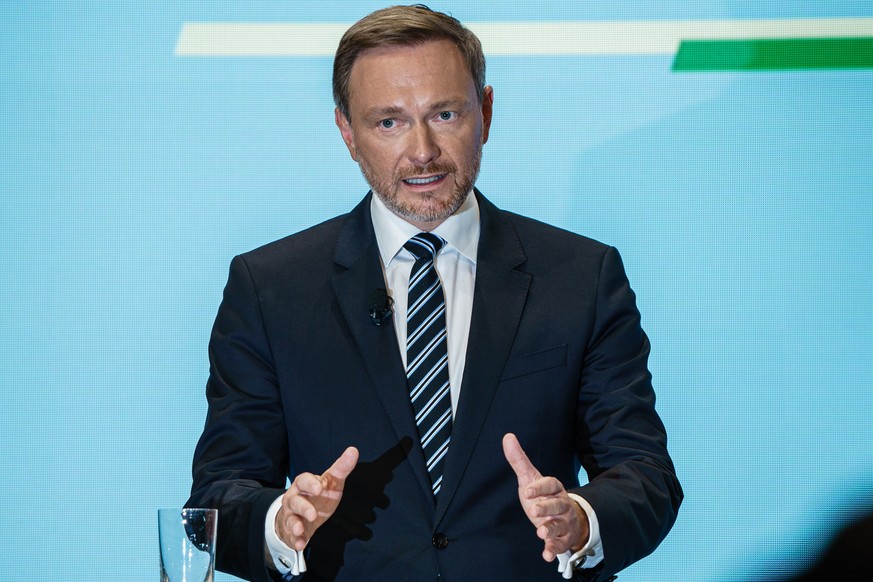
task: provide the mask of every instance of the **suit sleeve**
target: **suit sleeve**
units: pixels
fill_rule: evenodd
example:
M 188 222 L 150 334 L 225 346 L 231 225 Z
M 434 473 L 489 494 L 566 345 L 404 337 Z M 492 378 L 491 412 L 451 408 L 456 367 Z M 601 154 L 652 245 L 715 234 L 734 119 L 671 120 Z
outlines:
M 185 506 L 215 508 L 219 510 L 216 561 L 219 569 L 248 580 L 264 581 L 278 578 L 278 573 L 267 570 L 265 558 L 264 523 L 270 504 L 284 492 L 288 471 L 287 434 L 272 356 L 259 305 L 257 290 L 246 262 L 242 257 L 236 257 L 231 264 L 229 278 L 213 329 L 209 345 L 210 371 L 207 387 L 208 412 L 204 430 L 194 454 L 192 494 Z
M 576 446 L 590 482 L 574 491 L 591 503 L 597 515 L 605 559 L 599 573 L 603 576 L 617 572 L 652 552 L 666 536 L 674 523 L 683 494 L 668 453 L 665 428 L 655 410 L 655 398 L 647 363 L 650 350 L 649 342 L 641 327 L 639 313 L 618 252 L 610 247 L 603 256 L 598 280 L 594 324 L 583 364 L 577 414 L 580 419 Z

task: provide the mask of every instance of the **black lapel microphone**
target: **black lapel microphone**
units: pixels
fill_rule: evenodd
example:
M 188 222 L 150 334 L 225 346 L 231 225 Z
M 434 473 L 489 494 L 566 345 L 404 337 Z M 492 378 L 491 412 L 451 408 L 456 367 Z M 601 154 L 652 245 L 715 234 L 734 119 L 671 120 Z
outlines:
M 377 288 L 372 291 L 369 296 L 368 307 L 368 313 L 374 325 L 381 326 L 384 320 L 393 314 L 393 300 L 388 294 L 386 289 L 382 288 Z

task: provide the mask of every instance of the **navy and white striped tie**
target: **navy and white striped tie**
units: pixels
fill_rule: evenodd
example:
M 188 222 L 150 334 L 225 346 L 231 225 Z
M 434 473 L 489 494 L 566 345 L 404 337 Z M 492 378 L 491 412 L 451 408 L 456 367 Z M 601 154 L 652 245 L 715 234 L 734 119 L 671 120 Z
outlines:
M 412 269 L 409 282 L 407 316 L 407 374 L 411 400 L 434 495 L 438 494 L 442 480 L 442 469 L 450 438 L 452 420 L 445 315 L 445 301 L 442 287 L 434 265 L 434 259 L 445 243 L 443 239 L 431 233 L 421 233 L 408 240 L 404 246 L 416 259 Z

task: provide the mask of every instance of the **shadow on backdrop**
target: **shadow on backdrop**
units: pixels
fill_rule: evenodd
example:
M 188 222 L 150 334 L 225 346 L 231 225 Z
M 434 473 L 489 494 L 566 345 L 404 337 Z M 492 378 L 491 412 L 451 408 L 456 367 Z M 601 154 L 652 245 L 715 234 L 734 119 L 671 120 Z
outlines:
M 760 582 L 828 582 L 841 579 L 854 581 L 873 580 L 873 488 L 855 499 L 850 507 L 838 508 L 830 512 L 828 519 L 834 524 L 834 531 L 828 536 L 823 530 L 821 551 L 810 559 L 809 565 L 794 574 L 777 577 L 759 578 Z

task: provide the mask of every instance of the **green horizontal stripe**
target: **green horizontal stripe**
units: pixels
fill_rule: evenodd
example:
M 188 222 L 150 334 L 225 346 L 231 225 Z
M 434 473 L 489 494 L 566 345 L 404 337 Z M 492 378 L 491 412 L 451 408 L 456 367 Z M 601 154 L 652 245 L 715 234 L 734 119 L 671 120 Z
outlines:
M 800 38 L 745 40 L 682 40 L 673 63 L 673 71 L 779 70 L 798 69 L 824 69 L 873 68 L 873 37 L 856 37 L 852 38 Z

